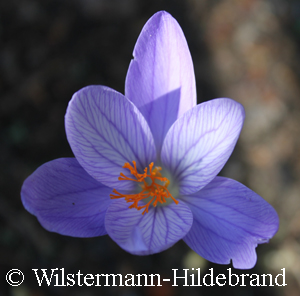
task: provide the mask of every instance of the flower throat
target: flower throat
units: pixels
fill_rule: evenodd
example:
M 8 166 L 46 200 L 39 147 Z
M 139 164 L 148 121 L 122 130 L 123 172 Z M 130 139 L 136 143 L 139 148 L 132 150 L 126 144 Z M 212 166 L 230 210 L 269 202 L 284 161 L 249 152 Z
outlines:
M 126 162 L 123 167 L 129 170 L 130 172 L 136 179 L 130 178 L 121 173 L 118 180 L 127 180 L 137 182 L 142 184 L 139 184 L 142 189 L 142 191 L 136 194 L 122 194 L 117 191 L 113 189 L 114 194 L 110 194 L 110 199 L 125 198 L 126 202 L 133 202 L 128 208 L 135 208 L 138 210 L 144 209 L 143 213 L 148 212 L 149 206 L 152 204 L 155 208 L 158 203 L 162 204 L 166 203 L 168 198 L 171 198 L 177 205 L 178 202 L 171 194 L 167 188 L 170 182 L 167 178 L 163 177 L 160 172 L 162 169 L 161 167 L 157 167 L 153 168 L 154 163 L 153 162 L 149 164 L 149 174 L 148 172 L 148 168 L 146 167 L 143 174 L 138 174 L 136 166 L 136 162 L 132 160 L 133 166 Z M 146 199 L 148 199 L 146 205 L 138 205 L 138 202 L 142 200 L 146 203 Z M 151 181 L 150 184 L 147 182 L 146 178 L 150 178 Z M 161 184 L 157 183 L 158 180 Z

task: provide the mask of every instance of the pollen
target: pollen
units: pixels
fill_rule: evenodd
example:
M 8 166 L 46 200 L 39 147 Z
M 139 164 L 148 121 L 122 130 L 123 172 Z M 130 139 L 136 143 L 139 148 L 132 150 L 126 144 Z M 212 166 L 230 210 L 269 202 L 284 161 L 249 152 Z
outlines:
M 144 209 L 142 214 L 148 213 L 149 207 L 152 204 L 155 208 L 158 203 L 162 204 L 166 203 L 168 199 L 172 199 L 177 205 L 178 202 L 171 194 L 167 188 L 170 182 L 167 178 L 161 176 L 161 172 L 162 168 L 157 166 L 153 168 L 154 164 L 153 162 L 149 164 L 149 173 L 147 166 L 144 170 L 144 173 L 141 174 L 137 172 L 136 162 L 132 160 L 133 166 L 126 162 L 123 167 L 124 168 L 128 169 L 133 177 L 131 178 L 126 176 L 121 172 L 118 180 L 122 181 L 126 180 L 135 182 L 140 183 L 141 192 L 134 194 L 123 194 L 113 189 L 114 194 L 110 194 L 110 199 L 125 198 L 127 203 L 132 203 L 128 208 L 135 208 L 138 210 Z M 142 200 L 146 203 L 143 205 L 137 204 Z

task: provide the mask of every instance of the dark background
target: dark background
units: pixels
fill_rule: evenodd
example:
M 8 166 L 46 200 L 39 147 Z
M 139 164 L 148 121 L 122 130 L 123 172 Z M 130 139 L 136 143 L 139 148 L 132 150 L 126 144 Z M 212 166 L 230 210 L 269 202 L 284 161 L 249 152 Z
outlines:
M 11 0 L 0 2 L 0 165 L 0 295 L 17 296 L 78 295 L 90 296 L 97 295 L 190 295 L 299 295 L 300 275 L 300 97 L 299 83 L 300 2 L 279 0 L 225 0 L 221 1 L 197 0 L 40 0 Z M 108 236 L 89 239 L 70 238 L 47 232 L 22 206 L 20 198 L 20 189 L 25 178 L 43 163 L 56 158 L 73 156 L 64 132 L 64 116 L 67 105 L 73 93 L 84 86 L 92 84 L 104 84 L 123 93 L 125 77 L 135 42 L 145 22 L 158 10 L 166 10 L 175 17 L 183 29 L 193 58 L 196 76 L 198 102 L 220 97 L 230 97 L 244 104 L 247 118 L 237 147 L 221 174 L 238 180 L 258 193 L 274 206 L 280 216 L 280 230 L 270 243 L 257 247 L 258 262 L 253 270 L 245 271 L 232 270 L 238 274 L 244 273 L 271 274 L 275 276 L 285 267 L 287 287 L 251 287 L 248 280 L 247 287 L 183 287 L 183 281 L 176 288 L 165 282 L 162 287 L 56 287 L 38 286 L 32 268 L 65 268 L 66 273 L 100 274 L 105 273 L 160 274 L 162 278 L 173 278 L 172 268 L 200 268 L 203 274 L 213 267 L 215 274 L 228 274 L 227 268 L 232 266 L 220 266 L 206 261 L 194 253 L 182 242 L 159 254 L 143 257 L 133 256 L 120 249 Z M 20 287 L 10 287 L 5 281 L 5 274 L 14 267 L 23 271 L 26 279 Z

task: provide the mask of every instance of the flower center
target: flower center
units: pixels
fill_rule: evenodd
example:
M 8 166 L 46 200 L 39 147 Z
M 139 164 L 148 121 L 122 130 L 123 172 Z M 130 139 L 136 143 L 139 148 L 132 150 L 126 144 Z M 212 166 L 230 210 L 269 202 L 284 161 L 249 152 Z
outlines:
M 146 167 L 143 174 L 138 174 L 136 166 L 136 162 L 132 160 L 133 166 L 126 162 L 123 167 L 129 169 L 130 173 L 135 177 L 135 179 L 127 177 L 122 172 L 117 180 L 128 180 L 140 183 L 142 184 L 139 184 L 142 189 L 142 191 L 136 194 L 123 194 L 113 189 L 114 194 L 110 194 L 110 199 L 125 198 L 126 202 L 133 202 L 128 208 L 135 208 L 138 210 L 144 209 L 143 213 L 148 212 L 149 206 L 152 204 L 155 208 L 158 203 L 162 204 L 167 202 L 167 199 L 170 198 L 178 205 L 178 202 L 171 194 L 167 188 L 170 182 L 167 178 L 163 177 L 160 172 L 162 169 L 161 167 L 157 167 L 153 168 L 154 163 L 153 162 L 149 164 L 149 174 L 148 172 L 148 168 Z M 142 200 L 147 203 L 144 205 L 138 205 L 138 202 Z

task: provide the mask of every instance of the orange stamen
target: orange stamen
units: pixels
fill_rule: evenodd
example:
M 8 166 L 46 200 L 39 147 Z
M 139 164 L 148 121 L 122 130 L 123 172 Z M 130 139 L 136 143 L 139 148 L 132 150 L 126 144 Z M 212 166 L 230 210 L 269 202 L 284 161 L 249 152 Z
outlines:
M 178 202 L 171 194 L 167 188 L 170 183 L 168 179 L 162 176 L 160 172 L 162 167 L 157 167 L 153 168 L 154 163 L 153 162 L 149 164 L 149 174 L 148 172 L 148 168 L 146 167 L 143 174 L 138 174 L 136 166 L 136 162 L 132 160 L 133 166 L 128 163 L 124 164 L 123 168 L 127 168 L 130 172 L 136 179 L 130 178 L 121 173 L 118 180 L 128 180 L 141 183 L 140 185 L 142 189 L 142 191 L 136 194 L 122 194 L 117 191 L 113 189 L 114 194 L 110 194 L 110 199 L 124 198 L 128 202 L 133 202 L 128 208 L 135 208 L 138 210 L 144 209 L 143 214 L 148 211 L 150 205 L 153 201 L 153 206 L 156 207 L 158 202 L 162 204 L 167 202 L 166 198 L 171 198 L 177 205 Z M 138 201 L 149 198 L 150 200 L 146 205 L 140 206 L 138 205 Z M 145 179 L 148 178 L 152 179 L 150 186 Z M 156 183 L 156 179 L 164 183 L 163 185 Z

